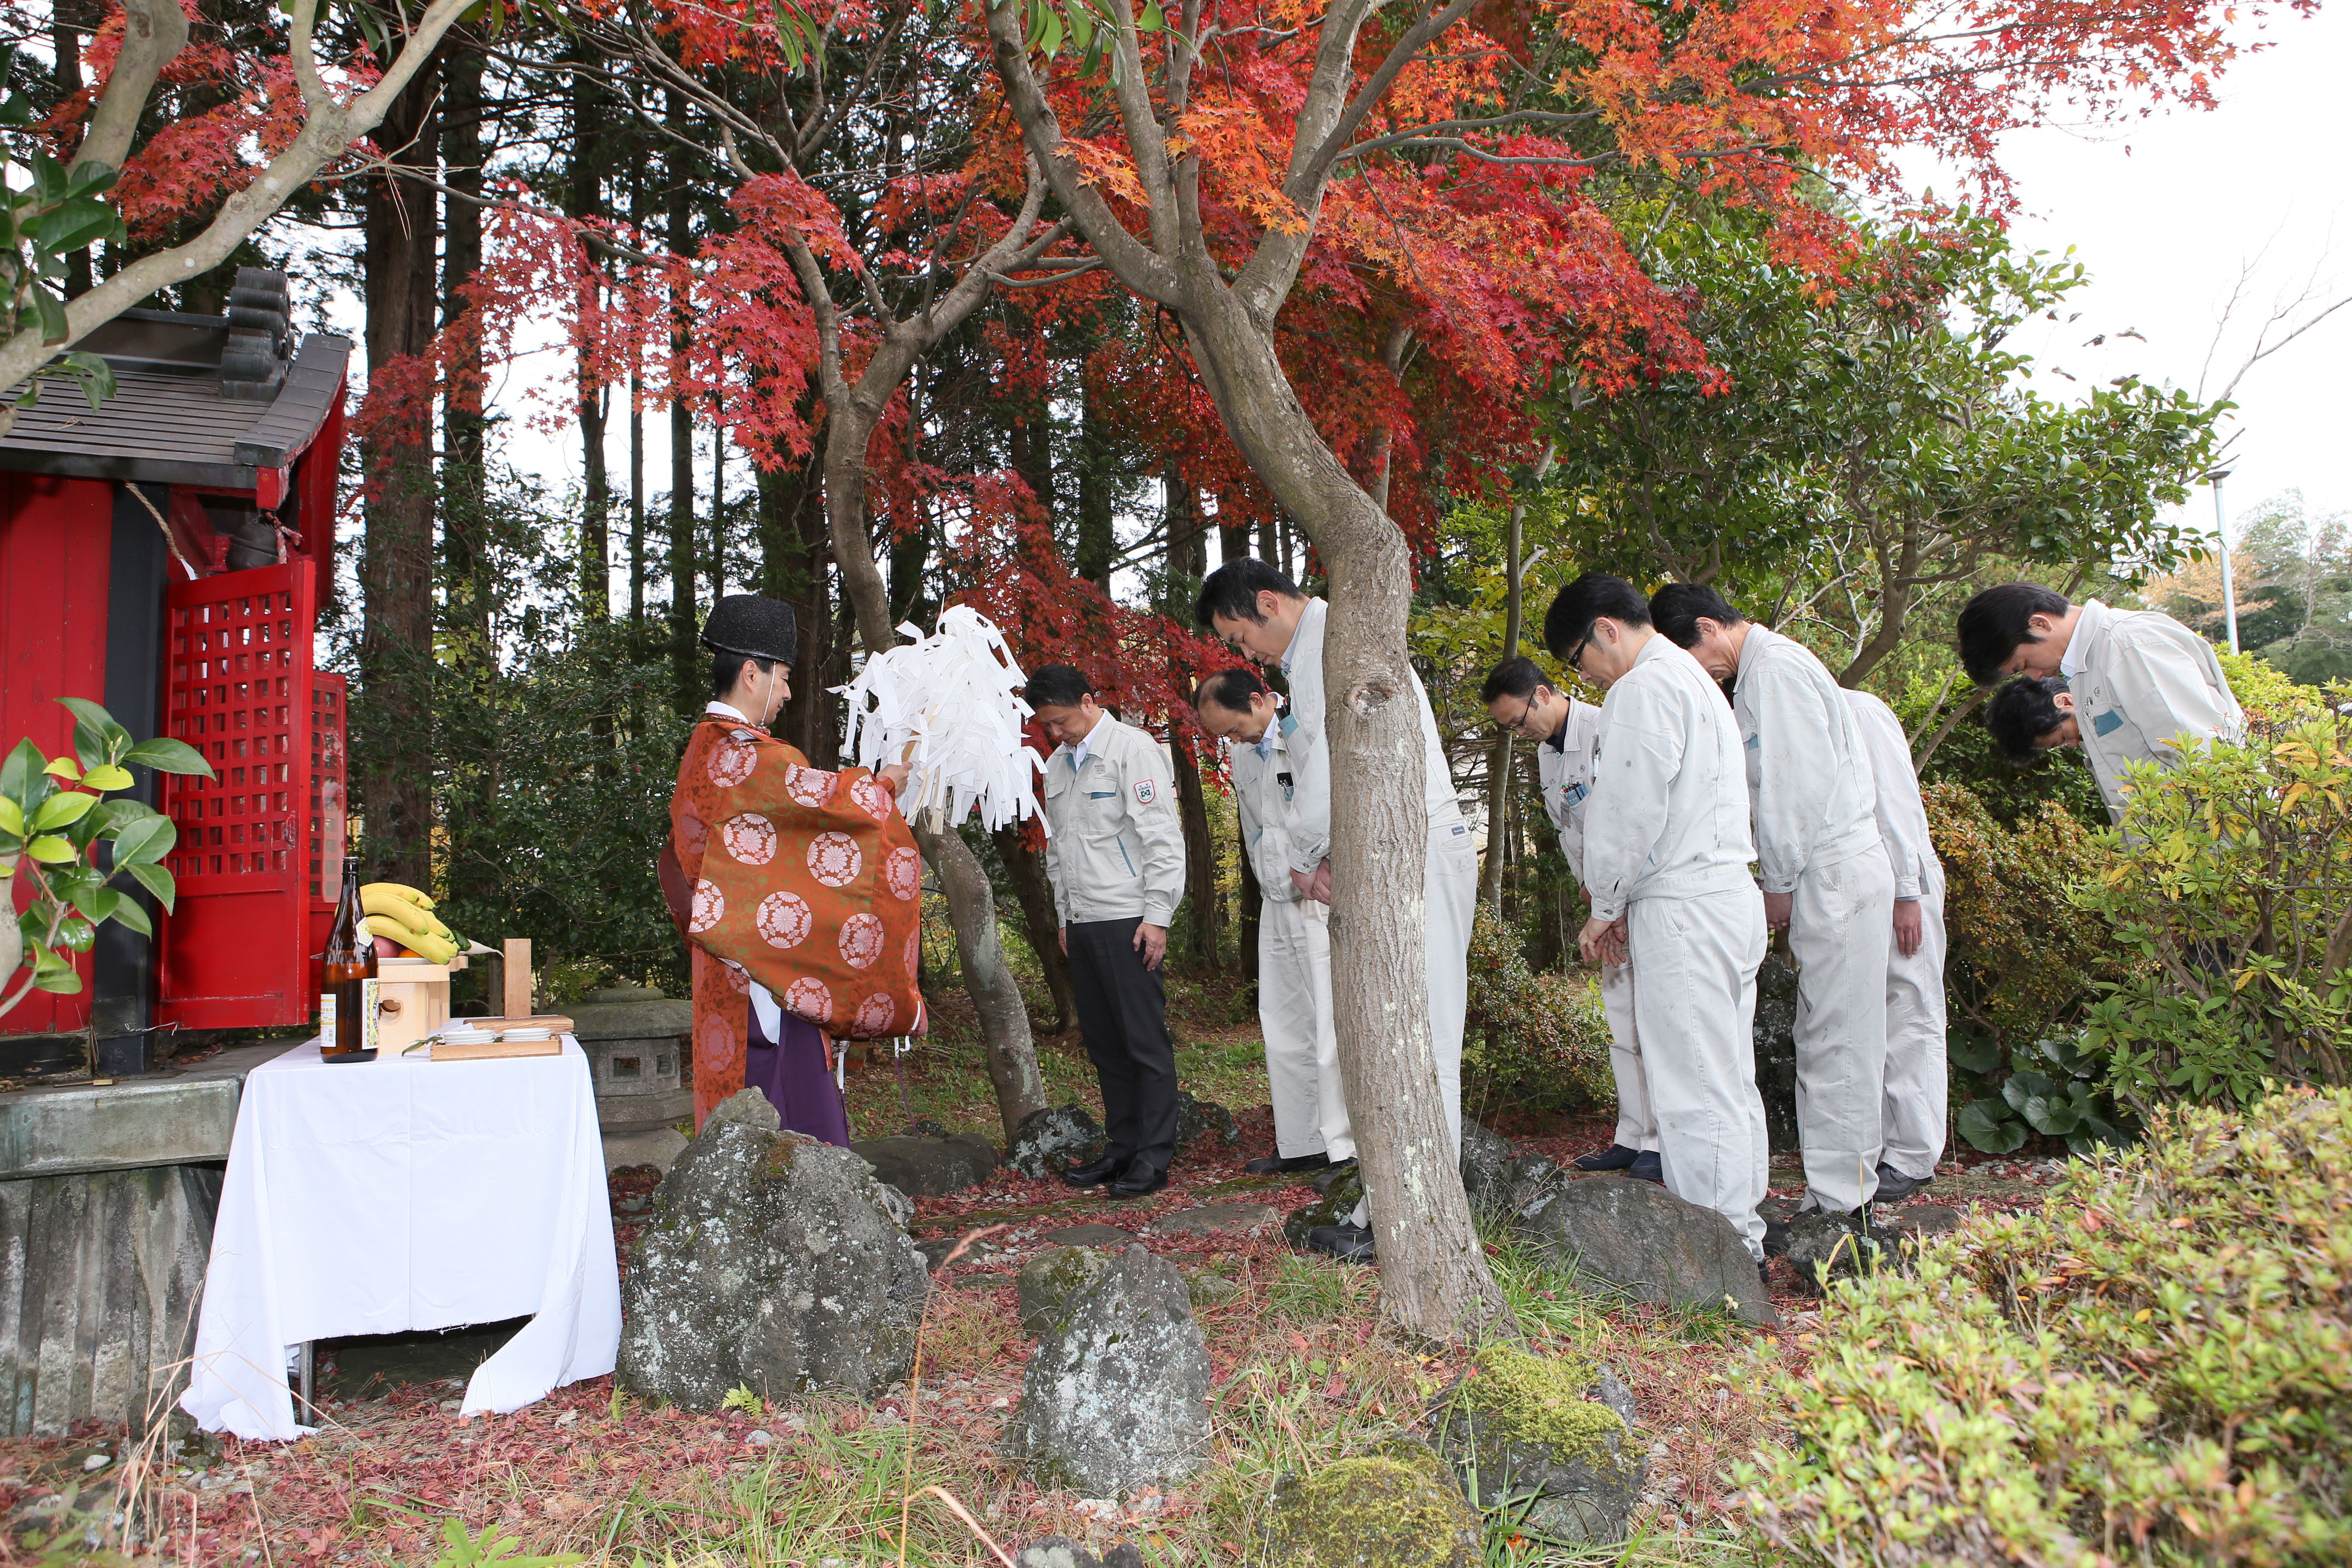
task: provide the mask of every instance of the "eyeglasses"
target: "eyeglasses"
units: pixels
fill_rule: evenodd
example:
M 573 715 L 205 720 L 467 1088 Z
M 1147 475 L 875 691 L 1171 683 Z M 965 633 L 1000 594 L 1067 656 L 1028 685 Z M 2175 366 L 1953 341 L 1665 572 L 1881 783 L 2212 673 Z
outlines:
M 1581 672 L 1581 660 L 1592 643 L 1594 633 L 1592 629 L 1588 629 L 1587 633 L 1580 638 L 1564 658 L 1563 662 L 1570 668 Z
M 1522 712 L 1515 719 L 1507 720 L 1498 719 L 1495 721 L 1499 729 L 1522 733 L 1530 733 L 1537 718 L 1533 710 L 1532 694 L 1523 700 Z

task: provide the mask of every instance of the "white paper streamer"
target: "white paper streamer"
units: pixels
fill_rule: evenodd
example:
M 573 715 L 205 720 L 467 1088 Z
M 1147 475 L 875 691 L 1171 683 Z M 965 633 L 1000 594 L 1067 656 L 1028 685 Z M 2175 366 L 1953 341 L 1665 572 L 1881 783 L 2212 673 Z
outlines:
M 899 804 L 910 819 L 919 810 L 939 811 L 949 827 L 960 823 L 976 807 L 990 831 L 1039 815 L 1033 784 L 1044 771 L 1044 759 L 1023 740 L 1022 726 L 1034 711 L 1021 695 L 1026 680 L 999 629 L 975 610 L 960 605 L 942 611 L 936 634 L 926 637 L 911 622 L 898 629 L 914 640 L 869 657 L 854 680 L 834 689 L 847 700 L 850 749 L 857 763 L 872 770 L 903 759 L 912 770 Z

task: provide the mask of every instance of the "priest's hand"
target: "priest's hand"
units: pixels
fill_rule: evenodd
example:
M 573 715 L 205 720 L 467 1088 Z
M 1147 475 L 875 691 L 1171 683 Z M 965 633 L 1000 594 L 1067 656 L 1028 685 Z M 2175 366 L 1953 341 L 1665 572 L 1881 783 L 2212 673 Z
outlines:
M 1916 955 L 1923 939 L 1923 922 L 1920 902 L 1916 899 L 1896 900 L 1893 906 L 1893 936 L 1897 951 L 1906 958 Z
M 1603 966 L 1618 965 L 1626 962 L 1628 927 L 1624 917 L 1611 921 L 1591 918 L 1580 931 L 1578 942 L 1580 953 L 1587 963 Z
M 1146 923 L 1139 923 L 1132 945 L 1142 953 L 1145 967 L 1149 970 L 1157 970 L 1160 965 L 1166 947 L 1167 927 Z
M 911 771 L 906 763 L 890 763 L 881 769 L 877 776 L 892 793 L 894 799 L 901 795 Z

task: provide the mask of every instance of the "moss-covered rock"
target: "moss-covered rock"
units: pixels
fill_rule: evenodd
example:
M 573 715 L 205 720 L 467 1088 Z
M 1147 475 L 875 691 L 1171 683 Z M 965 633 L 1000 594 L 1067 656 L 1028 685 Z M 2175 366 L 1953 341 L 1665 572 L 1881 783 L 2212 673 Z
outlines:
M 1345 1223 L 1363 1199 L 1364 1192 L 1360 1167 L 1351 1162 L 1335 1173 L 1328 1173 L 1329 1180 L 1320 1187 L 1321 1194 L 1318 1201 L 1295 1211 L 1284 1222 L 1286 1238 L 1295 1247 L 1303 1246 L 1309 1229 Z
M 1285 1476 L 1276 1482 L 1272 1497 L 1265 1560 L 1268 1568 L 1473 1568 L 1482 1562 L 1479 1521 L 1441 1458 L 1419 1443 L 1395 1442 L 1361 1456 L 1337 1461 L 1307 1477 Z
M 1040 1338 L 1051 1331 L 1083 1295 L 1113 1267 L 1113 1256 L 1105 1249 L 1087 1247 L 1055 1247 L 1043 1251 L 1020 1269 L 1017 1279 L 1017 1305 L 1023 1334 Z
M 1568 1544 L 1622 1542 L 1642 1485 L 1645 1465 L 1634 1451 L 1624 1419 L 1608 1405 L 1589 1396 L 1597 1378 L 1593 1367 L 1577 1359 L 1541 1357 L 1506 1341 L 1480 1348 L 1465 1373 L 1432 1405 L 1432 1429 L 1440 1450 L 1475 1481 L 1478 1501 L 1488 1506 L 1533 1496 L 1523 1527 L 1529 1532 Z

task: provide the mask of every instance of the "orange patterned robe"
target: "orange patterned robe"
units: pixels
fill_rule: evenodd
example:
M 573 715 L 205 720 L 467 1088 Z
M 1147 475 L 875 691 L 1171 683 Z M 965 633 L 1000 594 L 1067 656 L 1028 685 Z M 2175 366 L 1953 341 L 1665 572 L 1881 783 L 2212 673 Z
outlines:
M 696 1123 L 744 1084 L 750 984 L 766 985 L 782 1008 L 835 1038 L 872 1038 L 922 1033 L 927 1026 L 916 976 L 919 948 L 921 860 L 889 788 L 862 767 L 829 773 L 810 768 L 802 753 L 747 721 L 706 713 L 689 736 L 672 799 L 670 850 L 682 875 L 678 914 L 692 952 Z

